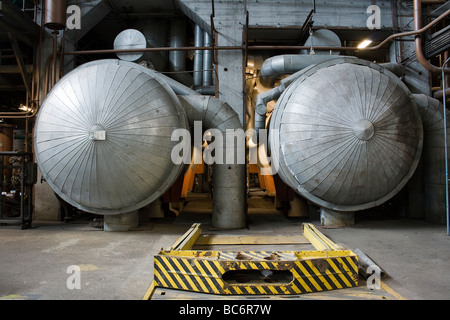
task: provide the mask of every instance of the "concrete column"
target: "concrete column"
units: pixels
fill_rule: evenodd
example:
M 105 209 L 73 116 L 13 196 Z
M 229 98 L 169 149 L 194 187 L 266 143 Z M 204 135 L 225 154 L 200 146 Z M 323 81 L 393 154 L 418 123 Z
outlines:
M 320 208 L 320 217 L 321 225 L 326 226 L 340 227 L 351 226 L 355 224 L 355 213 L 353 212 L 340 212 L 324 208 Z
M 139 217 L 138 211 L 134 211 L 132 212 L 115 215 L 104 215 L 104 231 L 128 231 L 134 228 L 138 228 L 139 221 L 138 217 Z
M 217 52 L 217 66 L 219 99 L 228 103 L 239 116 L 242 125 L 245 126 L 245 114 L 244 83 L 244 75 L 245 69 L 243 68 L 244 58 L 242 50 L 223 50 Z M 243 31 L 245 24 L 245 6 L 242 4 L 228 2 L 225 17 L 218 14 L 214 19 L 217 32 L 216 46 L 241 46 L 243 41 Z

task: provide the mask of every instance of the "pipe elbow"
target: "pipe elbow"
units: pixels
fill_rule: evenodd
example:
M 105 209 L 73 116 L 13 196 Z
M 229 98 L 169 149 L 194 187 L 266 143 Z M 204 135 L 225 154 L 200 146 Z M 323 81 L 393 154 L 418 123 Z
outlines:
M 229 104 L 214 97 L 209 96 L 206 108 L 207 112 L 213 115 L 210 120 L 211 121 L 205 121 L 205 125 L 209 122 L 208 128 L 214 128 L 218 129 L 222 132 L 224 132 L 228 129 L 242 129 L 243 127 L 239 119 L 239 116 Z
M 222 132 L 224 132 L 228 129 L 241 129 L 243 128 L 238 115 L 229 104 L 211 96 L 193 95 L 181 95 L 183 96 L 178 96 L 187 114 L 189 121 L 191 124 L 195 121 L 201 121 L 205 129 L 218 129 Z
M 267 76 L 271 76 L 279 74 L 284 74 L 285 72 L 285 57 L 286 56 L 282 55 L 280 56 L 276 56 L 266 59 L 263 64 L 261 68 L 261 76 L 265 77 Z

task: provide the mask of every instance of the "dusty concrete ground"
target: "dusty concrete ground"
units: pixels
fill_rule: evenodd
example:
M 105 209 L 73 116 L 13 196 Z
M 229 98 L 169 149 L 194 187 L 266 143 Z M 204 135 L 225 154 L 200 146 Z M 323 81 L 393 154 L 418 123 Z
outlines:
M 141 300 L 153 279 L 153 256 L 162 248 L 167 248 L 195 222 L 202 223 L 205 231 L 211 230 L 209 224 L 210 216 L 206 212 L 195 216 L 191 213 L 182 213 L 179 217 L 152 220 L 133 231 L 123 232 L 106 232 L 96 227 L 96 223 L 89 221 L 77 221 L 69 223 L 57 222 L 34 221 L 32 229 L 22 230 L 16 225 L 0 226 L 0 299 L 61 300 Z M 336 242 L 350 249 L 360 249 L 382 268 L 389 275 L 382 281 L 397 293 L 407 299 L 450 299 L 450 237 L 446 235 L 446 227 L 421 220 L 391 219 L 384 220 L 363 220 L 351 227 L 332 229 L 318 227 L 322 232 Z M 227 231 L 236 234 L 261 234 L 270 235 L 300 233 L 302 222 L 310 222 L 310 219 L 286 219 L 282 215 L 260 214 L 250 214 L 248 229 Z M 68 268 L 73 265 L 79 266 L 81 273 L 80 289 L 68 289 L 67 282 L 72 273 L 68 273 Z M 319 225 L 319 221 L 311 220 L 314 224 Z M 338 292 L 331 299 L 339 298 Z M 328 298 L 321 294 L 320 299 Z

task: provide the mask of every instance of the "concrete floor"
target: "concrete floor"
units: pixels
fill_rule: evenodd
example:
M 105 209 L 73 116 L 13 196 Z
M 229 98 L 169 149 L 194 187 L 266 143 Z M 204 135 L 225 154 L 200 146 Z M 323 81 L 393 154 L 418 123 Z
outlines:
M 162 248 L 167 248 L 195 222 L 202 223 L 202 232 L 214 231 L 209 225 L 210 213 L 195 214 L 184 211 L 179 217 L 152 220 L 133 231 L 123 232 L 106 232 L 96 227 L 96 223 L 80 220 L 69 223 L 34 221 L 32 229 L 22 230 L 16 225 L 0 226 L 0 299 L 55 300 L 141 300 L 153 279 L 153 256 Z M 334 241 L 350 249 L 360 248 L 389 275 L 382 281 L 393 289 L 395 298 L 418 299 L 450 299 L 450 237 L 446 235 L 445 226 L 428 223 L 421 220 L 391 219 L 376 220 L 359 220 L 355 226 L 332 229 L 317 227 L 326 235 Z M 249 229 L 226 231 L 235 234 L 261 234 L 268 235 L 301 233 L 302 222 L 312 222 L 318 226 L 320 221 L 298 218 L 288 220 L 281 215 L 249 213 Z M 69 290 L 66 283 L 71 274 L 66 272 L 70 265 L 79 265 L 81 272 L 81 288 Z M 314 294 L 308 294 L 308 298 L 315 299 Z M 339 298 L 338 292 L 331 299 Z

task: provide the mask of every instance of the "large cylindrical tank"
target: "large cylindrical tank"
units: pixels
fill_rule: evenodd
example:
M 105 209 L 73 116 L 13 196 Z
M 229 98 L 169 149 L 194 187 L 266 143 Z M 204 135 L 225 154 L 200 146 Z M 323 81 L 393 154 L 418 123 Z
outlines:
M 188 129 L 187 117 L 178 99 L 169 86 L 152 71 L 130 62 L 115 60 L 101 60 L 86 64 L 72 71 L 59 81 L 45 99 L 37 117 L 34 136 L 36 159 L 43 176 L 55 192 L 63 199 L 72 205 L 84 211 L 106 215 L 126 213 L 136 210 L 152 202 L 163 194 L 175 181 L 184 170 L 184 166 L 174 164 L 171 160 L 171 151 L 178 142 L 171 141 L 172 132 L 176 129 Z
M 321 207 L 339 211 L 357 211 L 367 209 L 384 203 L 402 189 L 415 171 L 421 155 L 423 139 L 422 123 L 414 99 L 406 86 L 392 73 L 375 64 L 354 58 L 339 58 L 312 66 L 304 70 L 302 75 L 285 90 L 278 100 L 270 121 L 269 139 L 272 162 L 279 166 L 278 172 L 283 181 L 298 193 Z

